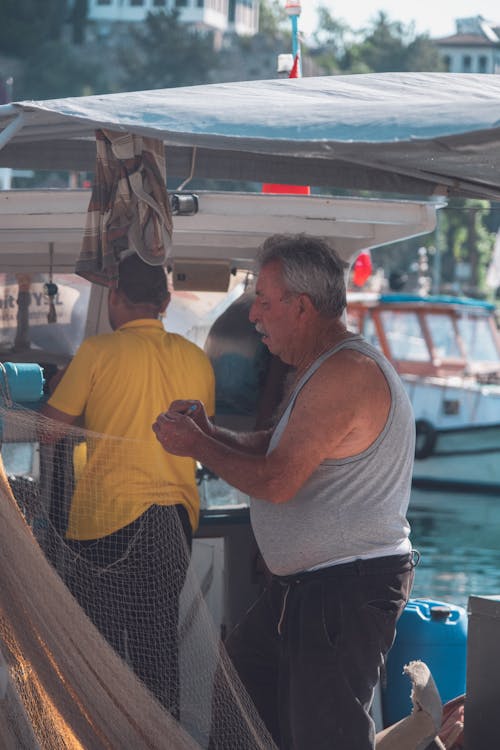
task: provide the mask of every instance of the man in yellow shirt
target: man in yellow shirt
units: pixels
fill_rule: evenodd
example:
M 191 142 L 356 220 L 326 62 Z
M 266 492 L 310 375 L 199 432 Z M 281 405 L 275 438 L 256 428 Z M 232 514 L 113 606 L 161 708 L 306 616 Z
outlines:
M 120 263 L 118 285 L 108 293 L 108 315 L 113 332 L 85 339 L 44 408 L 44 415 L 69 425 L 79 419 L 87 430 L 85 465 L 79 471 L 69 513 L 66 535 L 67 546 L 76 553 L 76 560 L 67 582 L 80 604 L 113 647 L 124 658 L 155 695 L 176 716 L 179 709 L 178 660 L 177 655 L 178 599 L 186 574 L 193 531 L 198 525 L 199 501 L 195 478 L 195 461 L 165 454 L 150 428 L 156 416 L 171 400 L 190 399 L 208 402 L 209 413 L 215 413 L 214 374 L 205 352 L 179 335 L 166 332 L 159 317 L 167 308 L 169 297 L 164 269 L 146 264 L 134 253 Z

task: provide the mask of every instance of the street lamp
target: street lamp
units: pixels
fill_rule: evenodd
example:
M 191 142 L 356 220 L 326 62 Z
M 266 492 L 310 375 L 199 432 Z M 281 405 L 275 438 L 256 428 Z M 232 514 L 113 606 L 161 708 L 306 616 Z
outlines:
M 300 0 L 286 0 L 285 5 L 285 11 L 290 18 L 292 27 L 292 52 L 294 61 L 297 61 L 297 77 L 302 77 L 302 72 L 298 26 L 298 19 L 301 13 L 301 5 Z

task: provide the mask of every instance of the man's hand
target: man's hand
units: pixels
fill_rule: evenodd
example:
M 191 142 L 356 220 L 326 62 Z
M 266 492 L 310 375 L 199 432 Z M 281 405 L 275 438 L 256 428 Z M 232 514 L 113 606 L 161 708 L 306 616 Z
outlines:
M 202 424 L 205 422 L 209 425 L 204 408 L 199 402 L 175 401 L 167 411 L 158 416 L 152 428 L 159 442 L 166 451 L 175 455 L 195 457 L 195 449 L 196 441 L 204 431 L 196 422 L 194 416 L 201 406 L 202 416 L 198 415 Z
M 167 413 L 170 414 L 175 412 L 189 416 L 195 423 L 199 427 L 201 431 L 210 436 L 213 435 L 214 428 L 207 415 L 204 405 L 200 401 L 194 400 L 175 400 L 170 405 Z

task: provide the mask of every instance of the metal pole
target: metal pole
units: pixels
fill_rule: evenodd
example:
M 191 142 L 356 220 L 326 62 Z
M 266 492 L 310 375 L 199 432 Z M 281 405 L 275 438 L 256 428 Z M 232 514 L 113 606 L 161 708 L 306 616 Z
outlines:
M 441 265 L 443 245 L 443 231 L 441 215 L 441 211 L 437 209 L 436 214 L 435 245 L 435 249 L 432 265 L 432 290 L 434 294 L 439 294 L 441 286 Z
M 301 60 L 300 43 L 298 27 L 298 19 L 301 13 L 301 5 L 300 0 L 286 0 L 285 6 L 285 10 L 291 21 L 292 31 L 292 51 L 294 59 L 298 59 L 297 73 L 297 77 L 302 77 L 302 67 Z

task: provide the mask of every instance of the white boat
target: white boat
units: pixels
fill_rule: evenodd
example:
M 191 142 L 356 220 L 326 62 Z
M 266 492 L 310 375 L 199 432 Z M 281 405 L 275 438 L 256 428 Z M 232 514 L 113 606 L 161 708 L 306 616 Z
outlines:
M 411 400 L 416 420 L 417 438 L 414 483 L 418 485 L 481 489 L 490 492 L 498 492 L 500 488 L 500 339 L 494 313 L 494 305 L 480 300 L 445 296 L 420 296 L 408 294 L 367 295 L 350 294 L 348 306 L 349 324 L 385 353 L 401 376 Z
M 431 231 L 443 196 L 500 198 L 500 77 L 493 75 L 411 74 L 384 74 L 237 83 L 34 102 L 21 102 L 0 106 L 0 168 L 93 171 L 95 163 L 95 130 L 101 128 L 150 136 L 164 142 L 169 176 L 183 188 L 193 179 L 245 181 L 259 191 L 262 182 L 308 185 L 331 190 L 374 191 L 405 196 L 406 200 L 363 199 L 256 195 L 239 199 L 231 192 L 215 197 L 208 211 L 202 194 L 198 214 L 175 217 L 171 263 L 178 292 L 196 292 L 202 284 L 226 293 L 232 270 L 248 271 L 261 238 L 274 231 L 306 231 L 328 236 L 346 261 L 352 265 L 360 250 Z M 70 274 L 74 268 L 88 196 L 73 192 L 13 193 L 1 195 L 0 273 Z M 218 602 L 223 601 L 219 626 L 229 629 L 256 595 L 259 585 L 249 527 L 223 513 L 205 519 L 198 541 L 210 543 L 223 560 L 225 581 L 218 581 Z M 102 287 L 92 287 L 82 335 L 106 330 Z M 33 346 L 19 355 L 33 360 Z M 190 283 L 188 269 L 196 269 L 196 282 Z M 184 264 L 182 274 L 175 274 L 175 263 Z M 22 209 L 14 207 L 17 199 L 26 204 Z M 415 202 L 410 196 L 428 196 Z M 47 352 L 37 349 L 39 359 Z

